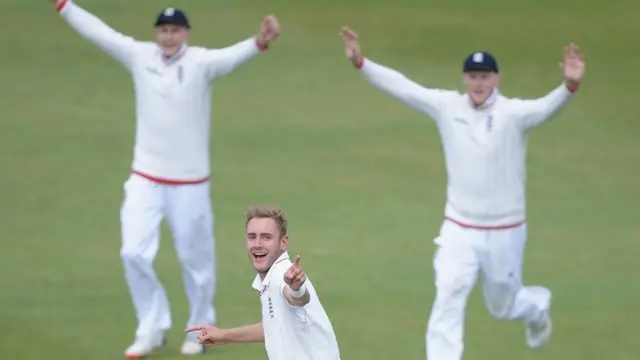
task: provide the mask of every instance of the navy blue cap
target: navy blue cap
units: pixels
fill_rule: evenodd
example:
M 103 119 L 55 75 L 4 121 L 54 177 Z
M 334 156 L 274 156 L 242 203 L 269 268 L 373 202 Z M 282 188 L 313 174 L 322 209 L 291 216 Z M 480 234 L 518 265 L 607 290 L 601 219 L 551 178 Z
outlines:
M 498 65 L 494 57 L 491 53 L 484 51 L 479 51 L 471 54 L 465 59 L 463 67 L 463 72 L 478 71 L 488 71 L 498 73 Z
M 159 26 L 165 24 L 169 24 L 185 26 L 186 28 L 190 28 L 187 16 L 184 12 L 178 9 L 171 7 L 165 9 L 159 14 L 155 23 L 155 26 Z

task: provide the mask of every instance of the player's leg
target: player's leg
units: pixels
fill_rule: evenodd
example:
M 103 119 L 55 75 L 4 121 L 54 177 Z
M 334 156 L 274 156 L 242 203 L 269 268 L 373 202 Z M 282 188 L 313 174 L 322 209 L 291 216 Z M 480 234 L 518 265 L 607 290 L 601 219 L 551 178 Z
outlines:
M 175 242 L 176 250 L 182 266 L 184 284 L 190 307 L 190 314 L 187 323 L 188 327 L 204 323 L 214 324 L 215 320 L 214 302 L 215 278 L 215 257 L 214 250 L 213 217 L 210 199 L 210 186 L 208 182 L 200 184 L 176 186 L 169 188 L 168 205 L 168 218 Z M 192 335 L 188 336 L 182 348 L 183 355 L 195 355 L 203 352 L 203 348 Z
M 522 286 L 522 275 L 524 252 L 526 241 L 526 224 L 519 227 L 511 229 L 491 231 L 487 238 L 485 250 L 480 254 L 482 273 L 483 290 L 487 307 L 490 313 L 496 318 L 504 320 L 523 320 L 527 327 L 527 344 L 533 348 L 538 348 L 549 340 L 551 333 L 551 323 L 549 317 L 549 313 L 551 301 L 551 293 L 548 289 L 541 286 Z
M 122 235 L 121 258 L 123 263 L 125 276 L 135 309 L 138 321 L 138 326 L 136 330 L 136 340 L 126 351 L 126 355 L 133 358 L 147 355 L 155 348 L 164 344 L 164 331 L 171 327 L 171 319 L 169 305 L 164 288 L 157 278 L 152 265 L 159 246 L 160 224 L 162 220 L 164 203 L 163 188 L 152 182 L 136 175 L 132 175 L 126 182 L 124 187 L 125 193 L 124 199 L 121 209 L 121 227 Z
M 463 352 L 464 319 L 468 297 L 476 282 L 479 266 L 479 262 L 473 246 L 475 234 L 453 223 L 446 221 L 441 228 L 440 234 L 434 241 L 437 247 L 434 259 L 434 264 L 436 291 L 436 297 L 431 310 L 426 336 L 426 351 L 428 360 L 461 360 Z

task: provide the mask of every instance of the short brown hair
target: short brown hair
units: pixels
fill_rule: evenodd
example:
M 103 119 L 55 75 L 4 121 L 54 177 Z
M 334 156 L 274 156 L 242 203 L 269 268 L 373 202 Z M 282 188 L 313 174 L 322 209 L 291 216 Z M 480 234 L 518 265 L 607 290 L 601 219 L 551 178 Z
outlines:
M 270 218 L 274 220 L 279 231 L 281 236 L 287 235 L 287 220 L 284 211 L 277 205 L 250 205 L 247 211 L 246 215 L 246 219 L 245 226 L 254 218 Z

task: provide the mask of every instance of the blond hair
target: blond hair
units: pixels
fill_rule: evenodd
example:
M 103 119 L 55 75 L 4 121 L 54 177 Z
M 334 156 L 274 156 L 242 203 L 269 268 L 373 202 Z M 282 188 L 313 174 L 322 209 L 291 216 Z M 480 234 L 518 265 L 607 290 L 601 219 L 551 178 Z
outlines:
M 270 218 L 274 220 L 279 231 L 281 236 L 287 235 L 287 220 L 284 211 L 277 205 L 250 205 L 247 211 L 246 216 L 245 227 L 253 218 Z

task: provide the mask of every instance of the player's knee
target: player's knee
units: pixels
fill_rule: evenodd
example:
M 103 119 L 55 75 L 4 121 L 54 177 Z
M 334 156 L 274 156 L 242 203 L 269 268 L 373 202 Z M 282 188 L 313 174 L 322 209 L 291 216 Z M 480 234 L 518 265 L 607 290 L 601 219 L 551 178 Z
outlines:
M 427 337 L 439 336 L 447 331 L 450 326 L 451 319 L 462 319 L 464 315 L 465 307 L 468 296 L 473 287 L 473 282 L 462 278 L 452 278 L 445 281 L 438 281 L 437 285 L 436 298 L 432 308 L 428 323 L 427 332 Z
M 461 301 L 465 301 L 471 291 L 473 286 L 473 282 L 466 279 L 460 278 L 453 278 L 448 280 L 444 281 L 438 283 L 437 288 L 437 301 L 446 303 L 451 304 L 456 304 Z
M 486 305 L 489 312 L 494 318 L 502 320 L 509 320 L 512 314 L 515 301 L 515 294 L 508 292 L 503 293 L 494 295 L 486 297 Z
M 180 263 L 184 265 L 191 265 L 196 263 L 196 258 L 197 254 L 192 250 L 178 250 L 177 255 L 177 257 Z
M 131 247 L 122 247 L 120 251 L 120 256 L 123 262 L 128 263 L 132 263 L 143 262 L 144 258 L 143 253 L 135 248 Z
M 206 246 L 202 243 L 201 246 L 191 247 L 177 248 L 177 257 L 181 264 L 188 266 L 195 269 L 204 268 L 208 268 L 212 266 L 213 260 L 213 252 L 210 246 Z

